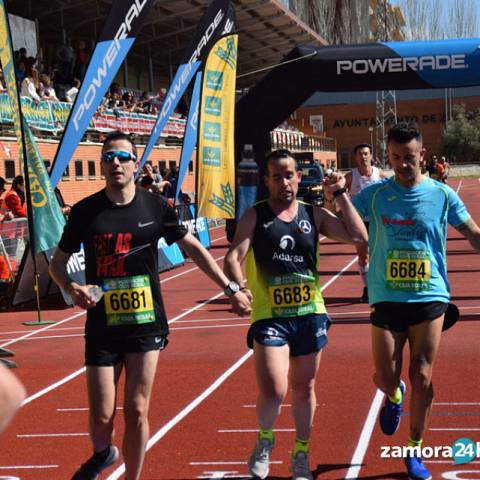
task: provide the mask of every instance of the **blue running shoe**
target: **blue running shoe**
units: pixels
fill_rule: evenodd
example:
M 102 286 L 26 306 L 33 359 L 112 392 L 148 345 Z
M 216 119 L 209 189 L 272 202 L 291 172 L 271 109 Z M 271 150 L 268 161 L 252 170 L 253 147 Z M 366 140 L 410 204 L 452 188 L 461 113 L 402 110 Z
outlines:
M 416 454 L 409 454 L 404 460 L 407 470 L 409 480 L 431 480 L 432 477 L 428 469 L 424 466 L 420 455 Z
M 399 426 L 403 409 L 404 397 L 405 397 L 406 385 L 401 379 L 399 387 L 402 393 L 402 401 L 398 404 L 394 404 L 386 397 L 385 403 L 380 412 L 379 419 L 382 432 L 386 435 L 393 435 L 397 430 Z

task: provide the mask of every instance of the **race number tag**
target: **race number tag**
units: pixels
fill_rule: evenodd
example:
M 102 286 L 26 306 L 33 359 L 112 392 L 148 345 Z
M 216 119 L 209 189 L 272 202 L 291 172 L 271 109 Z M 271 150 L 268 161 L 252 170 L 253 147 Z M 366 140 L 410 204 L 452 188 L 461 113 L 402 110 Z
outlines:
M 138 324 L 151 323 L 155 321 L 155 317 L 152 294 L 149 277 L 145 275 L 106 279 L 104 283 L 105 297 L 105 308 L 108 326 L 133 325 Z
M 303 315 L 309 313 L 313 313 L 315 310 L 316 286 L 313 277 L 309 277 L 292 275 L 274 277 L 273 281 L 268 288 L 270 304 L 272 307 L 272 316 L 288 316 Z
M 427 251 L 420 251 L 390 250 L 387 254 L 386 272 L 387 288 L 392 289 L 396 289 L 415 291 L 430 289 L 431 267 L 431 262 Z

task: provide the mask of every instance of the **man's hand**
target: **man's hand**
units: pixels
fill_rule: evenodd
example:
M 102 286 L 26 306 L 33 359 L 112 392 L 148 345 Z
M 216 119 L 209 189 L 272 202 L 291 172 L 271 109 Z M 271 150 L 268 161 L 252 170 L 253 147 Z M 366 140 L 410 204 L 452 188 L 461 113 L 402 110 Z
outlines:
M 331 176 L 325 177 L 323 182 L 324 186 L 324 190 L 323 188 L 325 198 L 331 201 L 334 197 L 333 194 L 335 191 L 345 187 L 346 183 L 345 176 L 338 172 L 332 172 Z
M 92 308 L 97 304 L 91 298 L 88 293 L 89 288 L 96 286 L 94 285 L 87 285 L 83 286 L 78 284 L 75 282 L 71 282 L 66 286 L 65 290 L 72 299 L 72 300 L 75 305 L 87 310 Z
M 249 296 L 247 292 L 241 290 L 229 297 L 232 307 L 233 312 L 241 316 L 249 316 L 252 310 L 251 305 L 251 291 Z

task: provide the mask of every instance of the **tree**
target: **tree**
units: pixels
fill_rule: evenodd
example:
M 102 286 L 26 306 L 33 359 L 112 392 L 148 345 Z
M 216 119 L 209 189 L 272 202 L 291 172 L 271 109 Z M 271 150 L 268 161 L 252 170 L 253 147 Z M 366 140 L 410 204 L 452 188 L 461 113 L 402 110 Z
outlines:
M 470 163 L 474 162 L 480 158 L 480 110 L 472 112 L 466 111 L 465 105 L 458 105 L 453 106 L 453 118 L 448 124 L 443 134 L 442 145 L 442 149 L 448 157 L 453 158 L 462 163 Z
M 405 33 L 406 40 L 424 40 L 474 37 L 478 33 L 477 12 L 477 0 L 450 0 L 446 3 L 439 2 L 438 0 L 398 0 L 397 4 L 401 7 L 406 20 Z

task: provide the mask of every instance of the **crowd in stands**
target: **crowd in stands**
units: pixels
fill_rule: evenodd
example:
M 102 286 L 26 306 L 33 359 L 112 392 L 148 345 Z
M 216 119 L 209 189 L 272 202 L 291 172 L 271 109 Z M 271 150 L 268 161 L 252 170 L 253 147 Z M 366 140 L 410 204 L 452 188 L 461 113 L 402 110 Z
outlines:
M 80 88 L 89 60 L 89 54 L 83 41 L 79 41 L 75 50 L 71 45 L 61 45 L 56 52 L 56 60 L 51 67 L 46 65 L 36 57 L 28 56 L 25 48 L 14 51 L 14 62 L 15 72 L 21 96 L 29 97 L 36 102 L 45 101 L 60 101 L 73 103 Z M 157 115 L 166 92 L 166 88 L 161 88 L 155 96 L 146 91 L 139 92 L 132 89 L 122 88 L 116 83 L 112 83 L 99 108 L 100 114 L 107 109 L 118 111 Z M 0 91 L 5 91 L 5 83 L 2 70 L 0 67 Z

